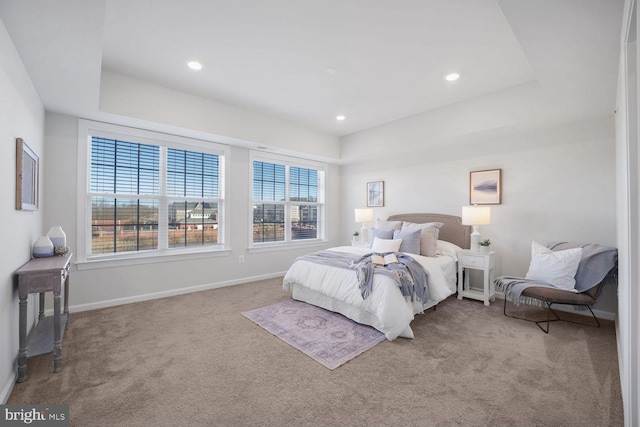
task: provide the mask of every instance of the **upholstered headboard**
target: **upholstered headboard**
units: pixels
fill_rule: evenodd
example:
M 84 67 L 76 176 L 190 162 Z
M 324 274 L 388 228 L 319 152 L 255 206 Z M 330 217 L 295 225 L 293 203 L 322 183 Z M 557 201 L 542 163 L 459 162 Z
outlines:
M 412 213 L 410 214 L 399 214 L 389 216 L 388 221 L 404 221 L 416 223 L 439 222 L 444 224 L 440 230 L 439 239 L 455 244 L 464 249 L 470 249 L 470 235 L 472 230 L 471 226 L 462 225 L 461 218 L 457 216 L 443 214 L 421 213 Z

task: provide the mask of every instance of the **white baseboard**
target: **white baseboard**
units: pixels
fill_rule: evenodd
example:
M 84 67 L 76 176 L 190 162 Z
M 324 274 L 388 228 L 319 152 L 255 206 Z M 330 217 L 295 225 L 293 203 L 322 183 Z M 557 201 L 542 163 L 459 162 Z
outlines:
M 601 319 L 610 320 L 615 320 L 617 315 L 616 313 L 612 313 L 600 310 L 593 310 L 593 312 L 597 318 Z M 586 313 L 579 311 L 570 311 L 578 314 L 583 314 L 586 316 L 590 316 L 590 314 L 587 309 Z
M 17 366 L 14 366 L 13 373 L 15 374 L 9 378 L 0 393 L 0 404 L 5 404 L 10 396 L 16 382 L 17 378 Z
M 183 288 L 122 298 L 108 300 L 85 304 L 73 305 L 69 307 L 70 312 L 79 312 L 92 310 L 150 300 L 180 295 L 207 290 L 225 287 L 284 276 L 286 272 L 280 272 L 263 275 L 247 277 L 228 281 L 206 284 Z M 53 309 L 47 309 L 44 314 L 48 316 L 53 314 Z

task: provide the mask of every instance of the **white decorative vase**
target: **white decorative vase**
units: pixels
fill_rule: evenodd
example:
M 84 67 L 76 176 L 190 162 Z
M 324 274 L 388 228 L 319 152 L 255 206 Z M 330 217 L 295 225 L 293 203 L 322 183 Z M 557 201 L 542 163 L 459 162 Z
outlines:
M 481 244 L 480 249 L 481 253 L 486 254 L 488 254 L 490 251 L 490 246 L 482 246 Z
M 66 247 L 66 235 L 61 227 L 62 226 L 52 226 L 49 230 L 47 234 L 53 244 L 54 248 L 62 247 L 62 248 Z
M 32 250 L 32 254 L 34 258 L 50 257 L 54 255 L 54 246 L 52 242 L 49 237 L 45 235 L 46 236 L 40 236 L 33 245 Z

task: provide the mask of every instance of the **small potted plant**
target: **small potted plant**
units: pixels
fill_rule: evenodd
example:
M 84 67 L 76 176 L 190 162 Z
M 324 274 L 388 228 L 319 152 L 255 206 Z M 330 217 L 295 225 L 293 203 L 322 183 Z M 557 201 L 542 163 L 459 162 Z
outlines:
M 357 231 L 356 230 L 353 234 L 353 241 L 359 241 L 359 239 L 360 233 Z
M 481 253 L 485 253 L 485 254 L 489 253 L 491 242 L 489 239 L 485 239 L 481 241 L 480 244 Z

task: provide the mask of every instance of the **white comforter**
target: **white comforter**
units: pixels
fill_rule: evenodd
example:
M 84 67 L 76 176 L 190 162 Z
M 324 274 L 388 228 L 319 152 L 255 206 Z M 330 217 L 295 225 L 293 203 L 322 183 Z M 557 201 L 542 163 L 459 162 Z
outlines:
M 372 293 L 367 299 L 362 300 L 354 270 L 327 266 L 300 260 L 293 263 L 284 278 L 283 285 L 284 290 L 293 289 L 294 285 L 302 286 L 322 295 L 368 312 L 363 318 L 373 317 L 373 321 L 363 321 L 352 314 L 353 310 L 339 311 L 358 322 L 370 324 L 385 334 L 387 339 L 392 340 L 400 336 L 412 338 L 413 334 L 409 325 L 419 310 L 414 310 L 411 303 L 407 302 L 392 279 L 382 274 L 374 275 Z M 445 299 L 456 291 L 456 261 L 448 256 L 426 257 L 413 254 L 408 254 L 421 264 L 428 273 L 428 287 L 430 302 L 423 308 L 426 309 Z M 363 255 L 371 251 L 366 248 L 344 246 L 329 249 L 335 251 Z

